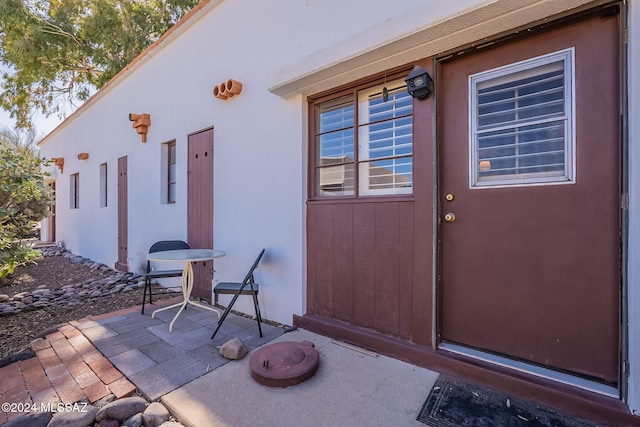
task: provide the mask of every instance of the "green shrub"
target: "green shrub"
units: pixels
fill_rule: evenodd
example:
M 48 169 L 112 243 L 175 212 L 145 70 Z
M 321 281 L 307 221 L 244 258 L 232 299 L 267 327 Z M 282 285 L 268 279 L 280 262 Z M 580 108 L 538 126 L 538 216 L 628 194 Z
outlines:
M 37 223 L 48 215 L 48 208 L 52 201 L 51 191 L 44 182 L 42 168 L 48 162 L 31 151 L 22 151 L 1 147 L 0 152 L 0 279 L 12 273 L 17 266 L 25 264 L 38 256 L 38 252 L 22 242 L 21 237 L 29 233 Z

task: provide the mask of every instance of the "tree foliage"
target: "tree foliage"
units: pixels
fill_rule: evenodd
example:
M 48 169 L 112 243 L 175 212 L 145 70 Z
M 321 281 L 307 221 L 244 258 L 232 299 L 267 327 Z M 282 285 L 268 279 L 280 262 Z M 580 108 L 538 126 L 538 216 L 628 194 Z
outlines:
M 36 134 L 34 130 L 24 133 L 2 129 L 0 133 L 0 279 L 12 273 L 16 267 L 30 261 L 37 255 L 36 251 L 22 243 L 22 236 L 30 232 L 37 223 L 47 216 L 52 199 L 50 189 L 44 182 L 42 169 L 47 160 L 39 157 L 32 147 L 38 140 L 29 138 Z
M 3 74 L 2 93 L 0 97 L 0 106 L 11 114 L 19 128 L 30 127 L 30 115 L 38 110 L 45 115 L 60 114 L 70 105 L 85 101 L 96 89 L 100 88 L 197 4 L 200 0 L 0 0 L 0 61 L 8 70 Z

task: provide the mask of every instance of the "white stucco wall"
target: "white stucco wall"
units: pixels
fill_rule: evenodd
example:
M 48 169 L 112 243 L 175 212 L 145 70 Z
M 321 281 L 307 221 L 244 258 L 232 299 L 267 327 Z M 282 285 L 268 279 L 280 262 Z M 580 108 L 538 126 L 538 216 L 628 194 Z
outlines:
M 278 1 L 228 0 L 212 2 L 206 15 L 183 27 L 172 40 L 149 54 L 100 93 L 46 138 L 40 152 L 47 157 L 65 157 L 64 174 L 57 173 L 57 239 L 73 252 L 113 266 L 117 258 L 117 158 L 128 155 L 129 191 L 129 252 L 135 270 L 141 267 L 150 244 L 161 239 L 187 239 L 187 134 L 214 126 L 214 247 L 226 250 L 229 255 L 217 261 L 215 280 L 236 280 L 242 277 L 262 246 L 268 251 L 257 277 L 263 287 L 261 301 L 264 318 L 290 324 L 293 314 L 305 313 L 306 266 L 305 213 L 308 141 L 306 95 L 325 90 L 526 24 L 590 2 L 586 0 L 462 0 L 454 3 L 437 0 L 398 0 L 392 4 L 381 0 L 282 0 Z M 640 126 L 635 118 L 640 114 L 640 1 L 630 0 L 630 150 L 631 162 L 629 282 L 630 312 L 630 408 L 640 412 L 640 173 Z M 161 143 L 175 139 L 177 144 L 177 202 L 171 205 L 161 203 Z M 243 83 L 243 93 L 225 102 L 214 98 L 211 88 L 230 77 Z M 128 113 L 151 113 L 148 143 L 142 143 L 128 119 Z M 107 208 L 99 207 L 99 164 L 107 162 L 109 168 Z M 80 172 L 80 209 L 69 210 L 69 174 Z M 240 298 L 236 308 L 252 314 L 249 298 Z M 81 151 L 91 154 L 87 161 L 75 159 Z

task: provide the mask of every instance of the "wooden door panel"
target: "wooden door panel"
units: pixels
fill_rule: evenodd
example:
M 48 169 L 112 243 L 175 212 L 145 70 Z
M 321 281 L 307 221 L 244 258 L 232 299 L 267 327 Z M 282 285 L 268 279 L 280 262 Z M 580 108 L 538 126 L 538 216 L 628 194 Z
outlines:
M 116 269 L 122 271 L 128 271 L 128 187 L 127 170 L 128 164 L 126 155 L 118 159 L 118 259 L 115 266 Z
M 583 375 L 614 384 L 618 382 L 619 350 L 619 247 L 619 182 L 618 33 L 617 17 L 599 17 L 443 64 L 441 84 L 442 94 L 441 211 L 455 213 L 455 222 L 442 224 L 442 266 L 440 332 L 443 340 Z M 490 188 L 469 188 L 469 75 L 568 48 L 575 48 L 576 183 Z M 452 202 L 443 198 L 446 193 L 455 194 Z
M 213 248 L 213 129 L 189 135 L 188 141 L 188 242 L 191 248 Z M 213 261 L 193 263 L 194 279 L 193 295 L 211 302 L 213 273 L 214 265 Z

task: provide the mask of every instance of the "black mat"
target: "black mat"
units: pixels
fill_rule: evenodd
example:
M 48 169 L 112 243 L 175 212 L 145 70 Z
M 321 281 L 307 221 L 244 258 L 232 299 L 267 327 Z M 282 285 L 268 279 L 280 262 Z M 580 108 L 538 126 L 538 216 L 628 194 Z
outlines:
M 589 421 L 576 418 L 572 416 L 483 386 L 446 375 L 440 375 L 430 393 L 417 420 L 429 426 L 436 427 L 482 427 L 486 426 L 529 427 L 596 427 L 600 425 Z

